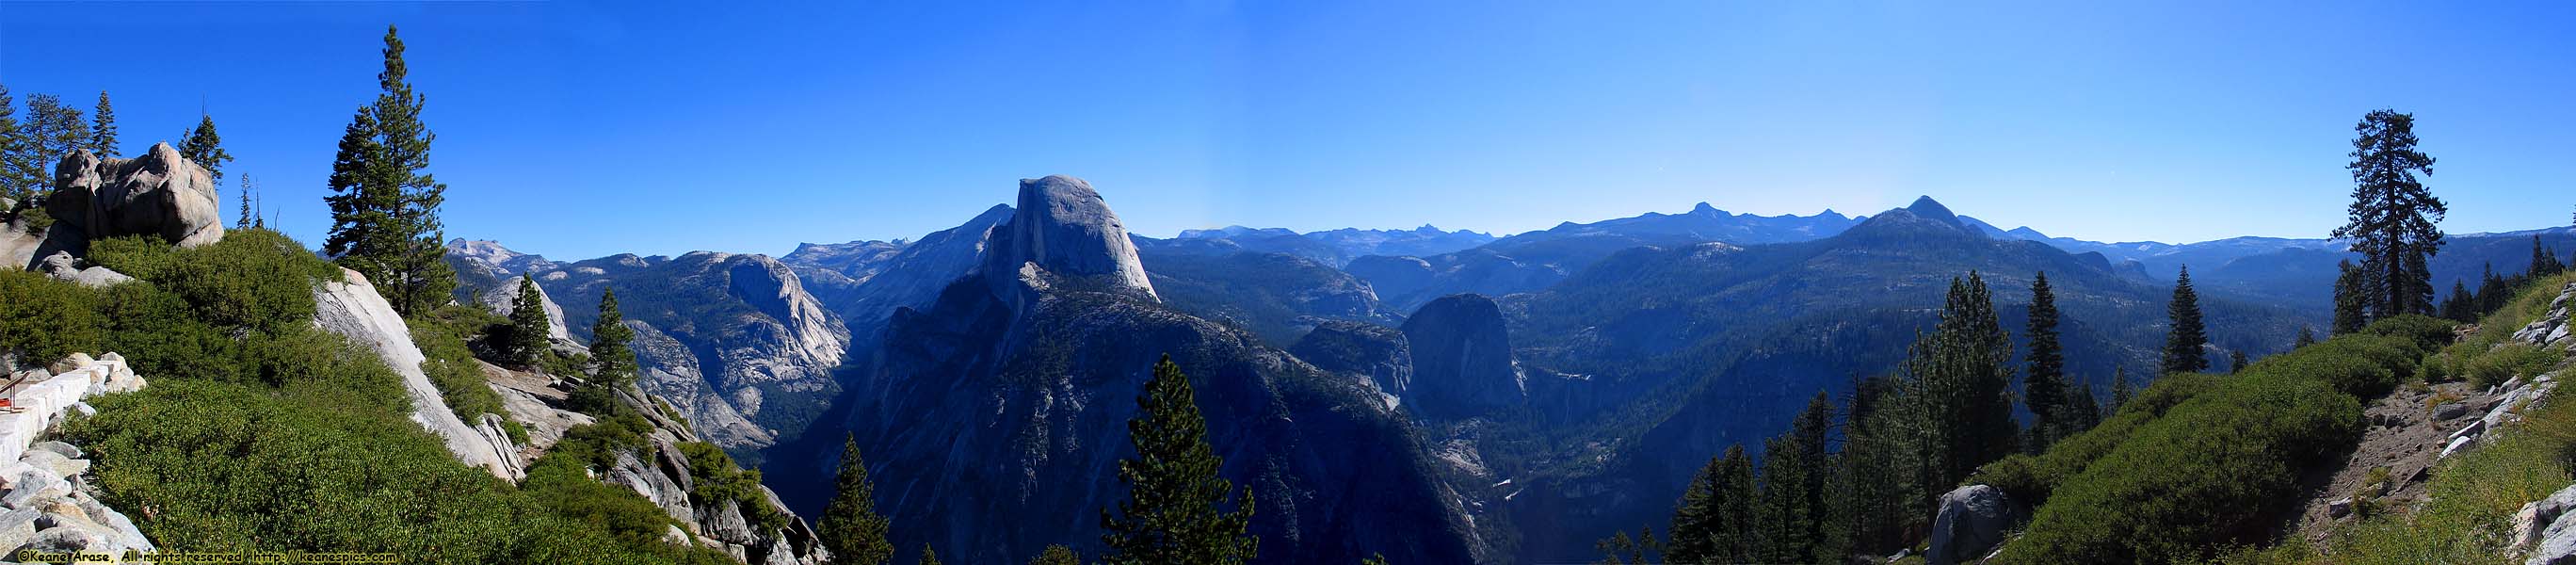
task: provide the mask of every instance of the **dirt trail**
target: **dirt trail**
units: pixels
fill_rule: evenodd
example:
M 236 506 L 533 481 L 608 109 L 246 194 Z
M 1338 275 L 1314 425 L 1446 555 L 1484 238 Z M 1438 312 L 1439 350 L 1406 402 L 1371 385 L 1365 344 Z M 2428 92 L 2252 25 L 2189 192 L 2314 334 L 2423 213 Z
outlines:
M 2421 391 L 2403 387 L 2365 405 L 2365 416 L 2370 426 L 2359 443 L 2340 465 L 2317 470 L 2302 478 L 2307 496 L 2302 513 L 2287 526 L 2298 538 L 2320 547 L 2336 523 L 2358 517 L 2373 508 L 2391 512 L 2423 500 L 2433 469 L 2452 434 L 2474 423 L 2505 398 L 2504 391 L 2487 392 L 2462 381 L 2438 384 Z M 2346 509 L 2336 509 L 2338 500 L 2350 502 Z

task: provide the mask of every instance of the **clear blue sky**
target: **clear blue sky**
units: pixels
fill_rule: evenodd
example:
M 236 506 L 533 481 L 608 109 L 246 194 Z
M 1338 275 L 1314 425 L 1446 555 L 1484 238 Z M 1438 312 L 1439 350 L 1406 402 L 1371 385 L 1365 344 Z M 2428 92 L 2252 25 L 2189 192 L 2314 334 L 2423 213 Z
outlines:
M 2416 112 L 2424 149 L 2441 160 L 2430 184 L 2452 204 L 2451 232 L 2564 226 L 2576 192 L 2576 10 L 2565 3 L 2418 6 L 2346 3 L 2036 3 L 1216 2 L 848 2 L 808 5 L 533 2 L 0 4 L 0 81 L 18 95 L 54 92 L 86 108 L 102 88 L 113 94 L 128 153 L 180 136 L 203 104 L 290 233 L 317 245 L 328 220 L 320 199 L 336 139 L 355 108 L 371 99 L 383 26 L 399 23 L 437 141 L 431 171 L 449 185 L 448 232 L 562 258 L 696 250 L 784 253 L 796 243 L 920 236 L 1012 199 L 1017 179 L 1061 172 L 1091 179 L 1136 233 L 1158 236 L 1228 224 L 1312 229 L 1436 225 L 1507 233 L 1707 203 L 1753 213 L 1875 212 L 1929 193 L 1965 214 L 2082 239 L 2192 241 L 2240 235 L 2318 237 L 2341 221 L 2351 123 L 2370 108 Z

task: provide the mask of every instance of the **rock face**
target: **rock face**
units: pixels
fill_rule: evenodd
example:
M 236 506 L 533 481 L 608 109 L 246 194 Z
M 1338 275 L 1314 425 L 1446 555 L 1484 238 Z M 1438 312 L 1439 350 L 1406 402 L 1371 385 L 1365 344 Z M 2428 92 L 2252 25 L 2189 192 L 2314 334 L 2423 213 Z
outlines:
M 343 269 L 343 281 L 326 281 L 314 288 L 317 327 L 346 337 L 376 352 L 386 365 L 402 377 L 405 391 L 412 401 L 412 419 L 433 434 L 440 436 L 451 452 L 467 464 L 486 469 L 501 478 L 515 481 L 526 473 L 516 459 L 516 449 L 503 442 L 493 442 L 487 432 L 458 418 L 420 367 L 425 358 L 412 339 L 405 322 L 360 273 Z
M 2017 525 L 2022 518 L 2020 509 L 1999 489 L 1984 485 L 1969 485 L 1950 491 L 1939 498 L 1937 514 L 1929 536 L 1926 560 L 1929 565 L 1948 565 L 1978 561 L 2004 540 L 2009 530 Z
M 513 276 L 502 278 L 497 285 L 480 293 L 476 299 L 494 312 L 505 317 L 514 313 L 523 279 Z M 542 306 L 548 317 L 548 337 L 555 340 L 570 340 L 570 335 L 565 324 L 564 309 L 543 289 L 543 285 L 537 285 Z
M 1024 307 L 1028 289 L 1043 290 L 1060 284 L 1090 289 L 1138 293 L 1150 300 L 1159 300 L 1123 224 L 1089 183 L 1069 176 L 1055 175 L 1037 179 L 1021 179 L 1016 212 L 1008 224 L 997 230 L 984 261 L 983 272 L 1003 275 L 985 279 L 997 286 L 997 293 L 1016 308 Z
M 72 282 L 94 288 L 104 287 L 135 280 L 128 275 L 96 265 L 81 267 L 82 261 L 73 257 L 70 253 L 58 251 L 39 261 L 41 271 L 53 278 Z
M 993 231 L 1013 218 L 1016 212 L 1010 205 L 996 205 L 957 227 L 932 233 L 904 244 L 888 255 L 870 242 L 804 247 L 780 260 L 794 267 L 809 289 L 848 324 L 857 344 L 874 345 L 887 318 L 898 308 L 928 309 L 945 286 L 979 267 Z
M 1333 321 L 1320 324 L 1289 349 L 1290 353 L 1320 369 L 1364 376 L 1382 393 L 1393 399 L 1401 399 L 1408 391 L 1412 381 L 1415 362 L 1405 335 L 1396 329 L 1359 322 Z
M 1403 393 L 1407 404 L 1421 414 L 1435 418 L 1467 417 L 1521 402 L 1525 397 L 1522 375 L 1514 363 L 1504 320 L 1497 304 L 1482 295 L 1458 294 L 1432 301 L 1407 320 L 1401 329 L 1409 344 L 1414 362 L 1413 380 Z
M 78 353 L 53 365 L 58 371 L 35 369 L 19 375 L 31 383 L 13 392 L 12 404 L 25 410 L 0 415 L 0 459 L 11 462 L 0 466 L 0 542 L 12 556 L 22 549 L 119 553 L 129 550 L 151 553 L 156 546 L 123 514 L 101 503 L 84 475 L 91 464 L 79 447 L 57 441 L 34 441 L 38 434 L 82 406 L 84 396 L 137 390 L 146 384 L 114 353 L 95 359 Z
M 1483 557 L 1461 506 L 1406 421 L 1363 381 L 1318 370 L 1239 331 L 1167 308 L 1148 289 L 1114 217 L 1080 181 L 1060 177 L 1023 182 L 1020 210 L 998 234 L 985 268 L 952 282 L 926 310 L 898 308 L 887 322 L 883 341 L 833 413 L 871 460 L 881 511 L 907 527 L 891 532 L 899 549 L 931 544 L 961 562 L 1017 562 L 1063 540 L 1097 539 L 1100 510 L 1118 495 L 1117 460 L 1131 451 L 1125 424 L 1138 413 L 1135 399 L 1155 363 L 1166 351 L 1192 378 L 1211 442 L 1226 462 L 1221 474 L 1257 497 L 1252 531 L 1263 539 L 1262 563 L 1348 562 L 1379 552 L 1403 562 L 1462 563 Z M 801 462 L 768 475 L 807 510 L 824 504 L 841 449 L 839 429 L 816 429 L 772 459 Z
M 697 252 L 674 258 L 622 255 L 549 266 L 531 273 L 546 295 L 575 303 L 558 316 L 571 340 L 586 340 L 598 313 L 591 307 L 605 289 L 616 289 L 627 325 L 637 331 L 636 347 L 643 371 L 639 383 L 646 392 L 670 399 L 715 443 L 736 451 L 770 446 L 778 430 L 803 429 L 840 392 L 832 371 L 843 363 L 851 341 L 848 328 L 805 289 L 800 277 L 786 264 L 766 256 Z
M 208 171 L 182 157 L 176 149 L 159 142 L 143 155 L 132 159 L 101 159 L 83 150 L 67 156 L 55 166 L 54 191 L 45 207 L 59 222 L 92 239 L 138 234 L 156 235 L 174 244 L 191 247 L 213 243 L 223 236 L 217 196 Z

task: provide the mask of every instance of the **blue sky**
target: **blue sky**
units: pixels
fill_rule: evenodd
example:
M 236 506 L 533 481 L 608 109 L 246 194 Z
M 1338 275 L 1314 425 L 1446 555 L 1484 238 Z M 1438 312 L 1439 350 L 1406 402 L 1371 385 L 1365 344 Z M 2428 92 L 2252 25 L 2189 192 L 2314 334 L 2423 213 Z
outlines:
M 447 232 L 561 258 L 698 249 L 782 254 L 798 243 L 920 236 L 1012 199 L 1016 179 L 1059 173 L 1089 178 L 1138 234 L 1234 224 L 1313 229 L 1436 225 L 1508 233 L 1707 203 L 1753 213 L 1875 212 L 1929 193 L 1964 214 L 2083 239 L 2193 241 L 2241 235 L 2318 237 L 2341 222 L 2352 123 L 2383 106 L 2417 113 L 2424 149 L 2441 160 L 2429 184 L 2452 204 L 2451 232 L 2564 226 L 2576 197 L 2576 9 L 2565 3 L 2410 6 L 2354 3 L 2105 3 L 1579 2 L 905 2 L 664 4 L 555 2 L 0 4 L 0 81 L 18 96 L 53 92 L 86 108 L 101 88 L 112 93 L 128 154 L 180 135 L 203 105 L 285 229 L 317 245 L 327 225 L 323 183 L 340 128 L 373 93 L 383 26 L 399 23 L 437 141 L 430 171 L 448 185 Z

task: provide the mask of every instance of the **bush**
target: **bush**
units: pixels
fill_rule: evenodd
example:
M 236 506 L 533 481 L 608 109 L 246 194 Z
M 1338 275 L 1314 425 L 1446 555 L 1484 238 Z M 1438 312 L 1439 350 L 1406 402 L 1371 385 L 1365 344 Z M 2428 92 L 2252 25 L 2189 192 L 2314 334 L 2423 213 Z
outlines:
M 74 352 L 95 351 L 99 338 L 99 322 L 94 307 L 94 297 L 91 290 L 72 283 L 53 280 L 42 274 L 26 271 L 0 270 L 0 353 L 15 352 L 25 365 L 41 367 Z
M 2564 354 L 2554 349 L 2533 346 L 2522 343 L 2511 343 L 2495 347 L 2471 359 L 2466 365 L 2466 373 L 2473 385 L 2482 388 L 2497 385 L 2518 376 L 2532 376 L 2544 373 L 2552 369 L 2564 359 Z
M 761 472 L 757 470 L 742 470 L 730 456 L 712 444 L 704 442 L 686 442 L 675 445 L 689 465 L 693 481 L 692 498 L 705 505 L 717 505 L 727 501 L 736 502 L 747 520 L 760 532 L 785 526 L 785 517 L 767 503 L 766 497 L 761 490 Z
M 152 283 L 188 302 L 201 320 L 220 327 L 244 327 L 271 332 L 288 325 L 308 325 L 315 311 L 312 289 L 315 279 L 337 278 L 338 271 L 281 234 L 265 229 L 235 230 L 213 245 L 175 250 L 139 235 L 99 241 L 91 260 L 102 265 Z
M 479 421 L 481 414 L 490 413 L 508 416 L 497 393 L 491 389 L 482 368 L 463 339 L 452 333 L 450 327 L 429 319 L 416 319 L 408 322 L 413 340 L 424 356 L 421 367 L 452 412 L 469 423 Z
M 2394 337 L 2406 339 L 2415 344 L 2417 349 L 2423 351 L 2436 350 L 2454 341 L 2457 324 L 2450 321 L 2422 315 L 2409 314 L 2375 321 L 2361 330 L 2362 334 Z
M 2402 378 L 2412 376 L 2421 348 L 2417 342 L 2405 338 L 2365 333 L 2337 337 L 2301 350 L 2293 354 L 2279 355 L 2249 367 L 2248 371 L 2266 372 L 2324 381 L 2343 393 L 2360 398 L 2375 398 L 2393 389 Z
M 2017 455 L 1986 465 L 1964 482 L 1971 484 L 1984 484 L 2004 490 L 2014 501 L 2035 507 L 2047 501 L 2058 485 L 2067 478 L 2081 472 L 2126 440 L 2140 427 L 2161 417 L 2171 408 L 2216 386 L 2222 378 L 2216 375 L 2177 373 L 2155 381 L 2114 415 L 2094 427 L 2053 444 L 2048 451 L 2037 456 Z

